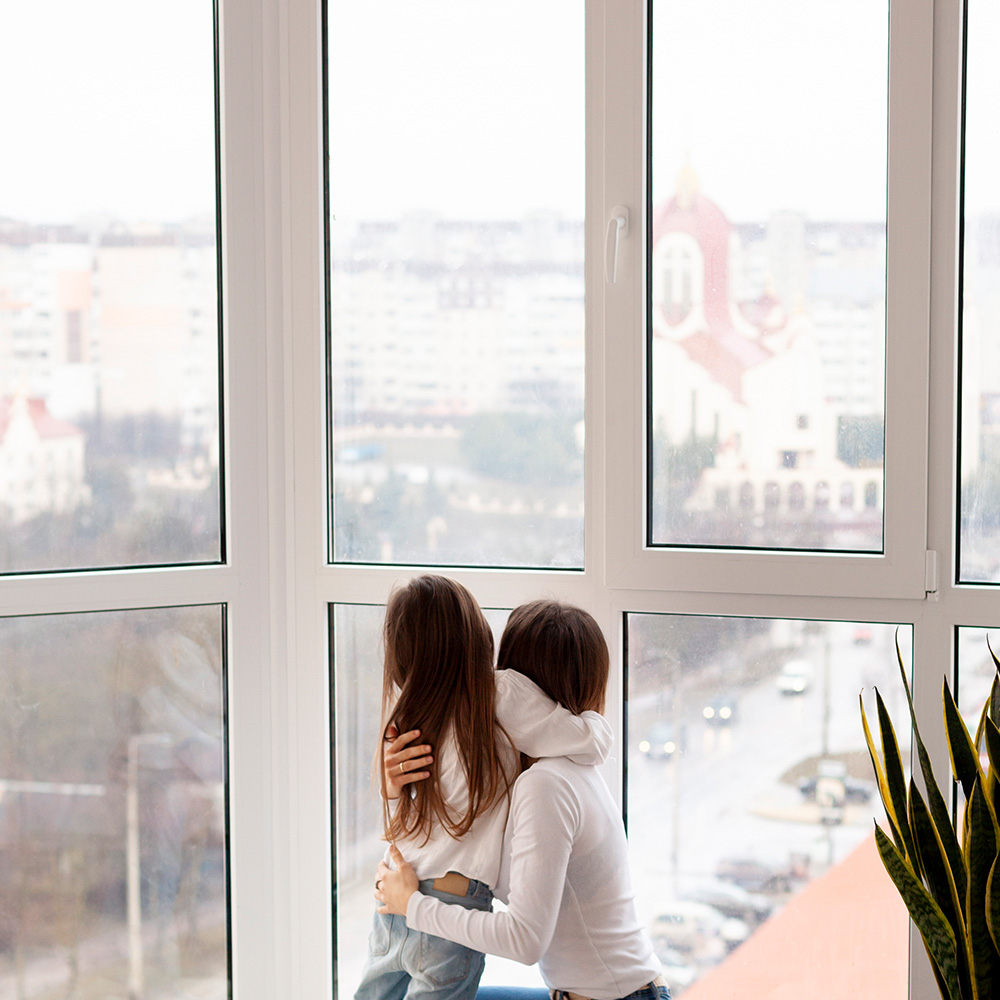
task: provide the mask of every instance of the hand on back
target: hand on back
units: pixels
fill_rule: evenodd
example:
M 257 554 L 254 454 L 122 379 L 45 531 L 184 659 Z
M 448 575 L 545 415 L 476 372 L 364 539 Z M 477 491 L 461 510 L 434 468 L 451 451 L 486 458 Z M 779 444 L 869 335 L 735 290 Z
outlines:
M 386 732 L 386 741 L 383 748 L 383 764 L 388 798 L 392 799 L 397 798 L 405 786 L 425 779 L 430 776 L 430 771 L 425 769 L 433 763 L 432 747 L 426 744 L 410 746 L 421 735 L 419 730 L 409 731 L 399 736 L 394 726 L 389 726 Z

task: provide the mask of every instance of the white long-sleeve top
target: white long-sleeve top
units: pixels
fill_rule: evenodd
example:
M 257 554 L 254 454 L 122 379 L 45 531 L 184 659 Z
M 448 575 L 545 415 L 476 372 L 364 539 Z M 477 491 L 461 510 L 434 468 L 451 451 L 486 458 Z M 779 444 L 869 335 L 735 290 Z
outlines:
M 516 749 L 532 757 L 566 756 L 583 764 L 600 764 L 607 758 L 614 740 L 610 724 L 596 711 L 575 715 L 556 703 L 523 674 L 508 669 L 496 671 L 496 718 L 509 735 Z M 422 835 L 398 841 L 397 845 L 421 879 L 434 879 L 452 870 L 496 888 L 499 879 L 502 845 L 509 804 L 505 795 L 489 810 L 477 816 L 470 830 L 460 838 L 452 837 L 444 827 L 435 823 L 428 843 L 421 843 Z M 448 736 L 433 750 L 442 796 L 452 815 L 463 816 L 468 806 L 468 787 L 453 738 Z M 517 773 L 517 764 L 513 750 L 506 746 L 504 764 L 510 773 Z
M 529 964 L 537 962 L 544 981 L 551 988 L 571 991 L 600 1000 L 623 997 L 653 980 L 662 970 L 635 910 L 623 823 L 602 776 L 595 767 L 581 766 L 562 758 L 536 761 L 515 783 L 504 851 L 504 869 L 496 893 L 509 904 L 506 912 L 483 912 L 450 905 L 416 891 L 410 898 L 406 914 L 407 925 L 412 929 L 450 939 L 477 950 Z

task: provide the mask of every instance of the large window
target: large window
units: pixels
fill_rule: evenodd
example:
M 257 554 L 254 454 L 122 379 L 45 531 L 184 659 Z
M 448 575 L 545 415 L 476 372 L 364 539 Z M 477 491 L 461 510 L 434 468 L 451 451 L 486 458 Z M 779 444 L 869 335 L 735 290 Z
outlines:
M 142 998 L 228 995 L 232 984 L 227 679 L 232 582 L 218 575 L 226 554 L 224 491 L 218 99 L 216 20 L 212 0 L 183 0 L 161 9 L 124 0 L 42 1 L 0 14 L 0 84 L 8 96 L 0 112 L 5 151 L 0 178 L 0 995 L 32 1000 L 53 996 Z
M 141 610 L 0 619 L 0 689 L 4 704 L 0 782 L 0 982 L 9 996 L 41 998 L 57 988 L 64 996 L 180 996 L 189 988 L 225 996 L 229 958 L 222 646 L 224 637 L 220 607 Z M 77 651 L 68 670 L 67 651 Z
M 4 15 L 0 84 L 18 100 L 5 102 L 0 118 L 9 152 L 0 168 L 0 566 L 0 572 L 218 561 L 220 557 L 220 358 L 212 4 L 206 0 L 184 0 L 157 14 L 121 0 L 104 0 L 84 6 L 63 0 L 44 0 Z
M 649 341 L 649 540 L 653 545 L 732 545 L 764 548 L 881 551 L 884 437 L 887 74 L 888 70 L 888 3 L 822 3 L 659 0 L 651 7 L 648 307 Z M 843 52 L 851 51 L 851 72 L 843 73 Z M 756 37 L 764 22 L 778 29 Z
M 900 641 L 923 730 L 941 771 L 940 677 L 957 678 L 963 712 L 974 712 L 989 670 L 983 634 L 1000 620 L 996 583 L 993 7 L 986 0 L 784 1 L 576 0 L 475 4 L 457 0 L 183 0 L 161 8 L 122 1 L 25 3 L 0 15 L 0 850 L 31 853 L 32 866 L 0 866 L 0 994 L 42 1000 L 48 994 L 144 995 L 129 984 L 139 957 L 145 998 L 350 996 L 371 900 L 368 871 L 379 842 L 369 779 L 379 674 L 378 622 L 390 588 L 436 567 L 464 582 L 501 625 L 506 608 L 549 594 L 585 606 L 601 621 L 614 653 L 608 713 L 618 736 L 613 761 L 603 771 L 622 805 L 638 865 L 662 847 L 656 871 L 638 880 L 640 909 L 680 995 L 714 999 L 793 984 L 796 997 L 820 997 L 842 980 L 842 956 L 809 949 L 830 937 L 817 911 L 852 911 L 858 884 L 885 889 L 868 830 L 878 802 L 865 796 L 858 691 L 877 684 L 902 723 L 895 642 Z M 930 1000 L 936 990 L 892 893 L 880 897 L 886 977 L 856 950 L 870 992 Z M 726 933 L 697 948 L 672 935 L 671 907 L 770 889 Z M 801 963 L 769 961 L 793 927 L 802 934 Z M 537 984 L 536 972 L 490 962 L 490 977 Z
M 583 565 L 584 171 L 584 18 L 580 2 L 516 2 L 484 7 L 455 0 L 400 0 L 371 6 L 331 0 L 329 8 L 330 351 L 332 370 L 332 554 L 337 562 L 574 568 Z M 508 58 L 518 52 L 516 73 Z

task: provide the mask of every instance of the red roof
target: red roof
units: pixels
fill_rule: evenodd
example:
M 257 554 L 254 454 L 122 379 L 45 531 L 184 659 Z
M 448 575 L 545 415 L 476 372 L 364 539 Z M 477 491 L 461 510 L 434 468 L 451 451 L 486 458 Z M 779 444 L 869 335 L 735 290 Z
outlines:
M 732 326 L 729 315 L 729 282 L 728 277 L 729 245 L 732 228 L 727 218 L 715 203 L 699 193 L 677 194 L 653 212 L 652 237 L 654 246 L 665 235 L 672 232 L 680 232 L 694 237 L 701 251 L 704 265 L 704 283 L 703 300 L 706 319 L 711 330 L 718 326 L 725 328 Z
M 683 992 L 683 1000 L 826 1000 L 832 994 L 862 1000 L 907 1000 L 909 923 L 906 909 L 883 867 L 871 835 L 840 863 L 812 882 L 720 964 Z
M 686 233 L 696 241 L 702 256 L 704 283 L 702 298 L 706 329 L 678 341 L 690 358 L 704 368 L 738 400 L 742 398 L 742 377 L 746 370 L 771 358 L 774 352 L 735 329 L 731 313 L 728 268 L 732 226 L 720 208 L 713 202 L 698 192 L 696 179 L 684 173 L 678 185 L 678 193 L 654 211 L 652 223 L 653 244 L 672 232 Z M 778 302 L 770 299 L 761 306 L 772 310 Z M 672 326 L 684 317 L 670 317 Z
M 690 335 L 679 342 L 690 358 L 711 373 L 715 380 L 726 387 L 735 399 L 742 399 L 742 375 L 747 369 L 772 357 L 772 352 L 759 343 L 737 333 L 731 327 L 723 331 L 701 332 Z
M 71 423 L 55 418 L 49 413 L 44 398 L 26 398 L 24 401 L 30 418 L 39 437 L 45 438 L 79 436 L 83 434 L 82 430 Z M 0 441 L 5 436 L 10 422 L 11 414 L 18 401 L 0 397 Z

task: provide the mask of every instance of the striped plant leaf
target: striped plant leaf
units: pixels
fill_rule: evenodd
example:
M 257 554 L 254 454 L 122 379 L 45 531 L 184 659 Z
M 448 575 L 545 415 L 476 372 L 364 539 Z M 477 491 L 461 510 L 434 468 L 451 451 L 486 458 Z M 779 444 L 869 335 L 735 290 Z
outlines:
M 983 734 L 989 762 L 986 790 L 996 812 L 1000 806 L 998 799 L 1000 795 L 1000 730 L 992 718 L 984 717 Z
M 989 879 L 996 862 L 1000 836 L 996 818 L 979 782 L 975 782 L 967 807 L 968 851 L 969 878 L 965 909 L 969 948 L 974 959 L 975 990 L 974 996 L 980 998 L 992 997 L 994 985 L 1000 985 L 1000 956 L 987 923 L 987 892 Z
M 897 740 L 891 720 L 880 692 L 876 689 L 876 700 L 886 781 L 897 827 L 907 859 L 915 858 L 915 850 L 907 816 L 906 782 Z
M 966 926 L 964 910 L 965 896 L 958 893 L 940 833 L 934 825 L 929 810 L 914 781 L 911 778 L 909 792 L 910 823 L 920 864 L 919 869 L 927 889 L 942 911 L 956 937 L 956 958 L 961 989 L 964 996 L 971 996 L 973 991 L 970 968 L 971 961 L 966 940 Z M 949 821 L 946 833 L 954 839 L 954 832 Z
M 887 871 L 894 883 L 923 939 L 929 955 L 947 989 L 946 1000 L 969 1000 L 961 992 L 956 951 L 957 942 L 953 931 L 942 911 L 921 882 L 915 875 L 903 856 L 886 834 L 876 824 L 875 833 L 877 849 Z
M 896 818 L 887 780 L 867 718 L 863 701 L 863 696 L 859 694 L 859 700 L 863 729 L 881 800 L 884 806 L 893 841 L 900 850 L 904 850 L 903 842 L 899 832 L 899 824 Z
M 996 948 L 1000 951 L 1000 856 L 994 863 L 987 882 L 986 899 L 986 919 L 988 928 Z
M 965 865 L 960 844 L 953 825 L 951 809 L 946 803 L 934 773 L 929 754 L 920 733 L 907 674 L 897 635 L 897 661 L 910 715 L 912 737 L 916 748 L 927 797 L 927 802 L 935 829 L 939 836 L 949 863 L 959 899 L 965 899 L 967 882 Z
M 978 755 L 967 727 L 959 712 L 945 678 L 943 685 L 942 698 L 944 709 L 945 727 L 953 772 L 962 785 L 966 799 L 970 800 L 973 787 L 977 779 L 984 782 L 985 776 L 979 763 Z
M 994 947 L 1000 950 L 1000 857 L 998 857 L 990 871 L 990 876 L 986 881 L 986 925 L 990 931 Z

